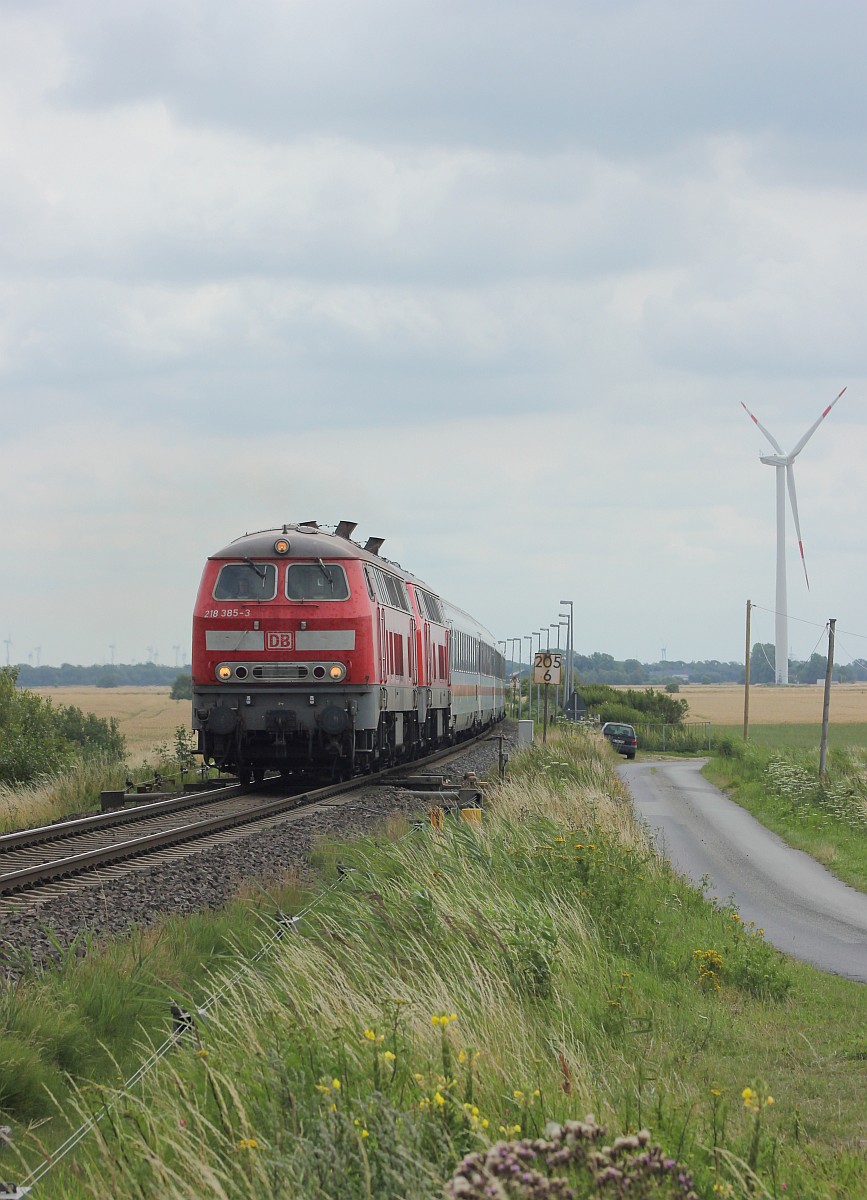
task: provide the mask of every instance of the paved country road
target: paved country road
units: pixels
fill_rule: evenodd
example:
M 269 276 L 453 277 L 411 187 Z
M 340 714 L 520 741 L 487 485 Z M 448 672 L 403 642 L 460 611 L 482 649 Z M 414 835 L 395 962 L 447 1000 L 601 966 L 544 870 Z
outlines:
M 766 939 L 782 951 L 833 973 L 867 984 L 867 895 L 843 884 L 807 854 L 789 847 L 699 774 L 704 760 L 626 762 L 619 768 L 621 777 L 631 793 L 637 813 L 648 822 L 657 847 L 679 872 L 699 884 L 704 876 L 711 878 L 706 894 L 723 902 L 732 899 L 742 919 L 764 929 Z

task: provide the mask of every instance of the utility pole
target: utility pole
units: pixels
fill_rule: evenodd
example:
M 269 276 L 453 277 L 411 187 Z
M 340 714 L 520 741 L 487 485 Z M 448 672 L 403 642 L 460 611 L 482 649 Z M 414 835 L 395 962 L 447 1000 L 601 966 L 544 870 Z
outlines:
M 829 633 L 828 650 L 824 694 L 822 728 L 820 749 L 819 772 L 820 780 L 826 783 L 826 763 L 831 683 L 833 664 L 836 619 L 829 619 Z
M 115 663 L 115 655 L 116 645 L 111 643 L 109 647 L 110 651 L 110 658 L 112 667 Z
M 11 645 L 12 645 L 11 633 L 4 641 L 6 648 L 6 665 L 9 666 L 11 665 L 10 654 Z
M 751 602 L 748 598 L 746 605 L 746 635 L 745 658 L 745 677 L 744 710 L 743 737 L 746 742 L 749 737 L 749 699 L 751 646 L 750 642 L 751 634 L 750 630 L 751 622 Z

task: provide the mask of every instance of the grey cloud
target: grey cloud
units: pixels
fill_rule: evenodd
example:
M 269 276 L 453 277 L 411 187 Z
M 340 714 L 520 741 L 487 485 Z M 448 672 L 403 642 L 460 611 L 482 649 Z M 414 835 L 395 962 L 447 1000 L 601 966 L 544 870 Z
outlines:
M 709 131 L 753 133 L 770 128 L 796 139 L 820 129 L 825 137 L 864 131 L 861 52 L 867 30 L 867 12 L 858 0 L 823 7 L 777 0 L 759 7 L 744 0 L 722 6 L 697 6 L 685 0 L 606 4 L 550 0 L 532 4 L 488 0 L 468 6 L 455 0 L 407 4 L 392 0 L 364 4 L 260 3 L 244 5 L 155 3 L 55 10 L 66 28 L 72 68 L 63 99 L 85 105 L 113 105 L 160 96 L 187 119 L 255 130 L 257 135 L 279 138 L 334 134 L 362 139 L 507 146 L 591 146 L 610 152 L 642 154 Z

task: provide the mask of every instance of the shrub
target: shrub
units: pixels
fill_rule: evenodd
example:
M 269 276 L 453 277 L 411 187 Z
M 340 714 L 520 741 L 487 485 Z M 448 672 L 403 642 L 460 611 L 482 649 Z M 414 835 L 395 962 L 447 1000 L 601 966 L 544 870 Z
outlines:
M 191 674 L 179 673 L 173 682 L 170 694 L 170 698 L 174 700 L 192 699 L 192 683 Z
M 125 752 L 125 740 L 119 731 L 116 718 L 105 720 L 83 712 L 75 706 L 54 706 L 51 701 L 16 687 L 18 672 L 15 667 L 5 667 L 0 670 L 0 783 L 23 783 L 68 768 L 76 759 L 97 757 L 121 759 Z

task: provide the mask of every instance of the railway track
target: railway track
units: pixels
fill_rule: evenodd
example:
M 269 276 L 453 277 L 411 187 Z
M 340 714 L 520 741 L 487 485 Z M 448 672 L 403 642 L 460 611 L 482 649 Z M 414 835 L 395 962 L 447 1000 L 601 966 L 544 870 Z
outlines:
M 319 788 L 274 796 L 274 783 L 258 785 L 252 789 L 235 784 L 201 795 L 186 795 L 16 833 L 0 837 L 0 901 L 3 908 L 25 894 L 29 902 L 43 888 L 47 897 L 57 895 L 58 880 L 64 885 L 74 879 L 83 885 L 102 877 L 106 869 L 150 866 L 177 854 L 179 846 L 189 853 L 191 842 L 202 847 L 236 835 L 242 826 L 245 834 L 278 821 L 289 821 L 323 806 L 337 806 L 351 802 L 353 791 L 386 782 L 462 755 L 472 743 L 492 735 L 488 731 L 478 737 L 398 767 Z

